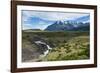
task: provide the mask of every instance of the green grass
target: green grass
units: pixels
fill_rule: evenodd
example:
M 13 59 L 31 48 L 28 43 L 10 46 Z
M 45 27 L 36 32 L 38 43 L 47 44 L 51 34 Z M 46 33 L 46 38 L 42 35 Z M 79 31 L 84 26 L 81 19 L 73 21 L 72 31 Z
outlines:
M 62 43 L 59 43 L 59 46 L 58 46 L 54 48 L 52 48 L 54 49 L 49 52 L 49 53 L 44 59 L 48 61 L 49 59 L 49 61 L 64 60 L 78 60 L 85 59 L 89 59 L 89 44 L 88 37 L 84 36 L 85 37 L 82 36 L 78 36 L 80 37 L 75 37 L 72 39 L 71 39 L 65 43 L 66 42 Z
M 68 60 L 78 60 L 89 59 L 90 55 L 89 54 L 89 45 L 90 47 L 89 40 L 89 32 L 83 32 L 77 31 L 73 32 L 75 31 L 60 32 L 46 32 L 48 31 L 42 32 L 44 31 L 40 32 L 42 31 L 38 32 L 24 32 L 23 30 L 22 40 L 23 38 L 22 43 L 23 44 L 22 48 L 27 48 L 25 47 L 30 48 L 34 50 L 35 50 L 38 48 L 28 40 L 30 39 L 35 36 L 36 36 L 36 35 L 41 37 L 43 38 L 48 42 L 53 44 L 54 46 L 52 50 L 51 49 L 47 56 L 46 56 L 42 58 L 40 57 L 38 58 L 42 60 L 40 61 L 53 61 Z

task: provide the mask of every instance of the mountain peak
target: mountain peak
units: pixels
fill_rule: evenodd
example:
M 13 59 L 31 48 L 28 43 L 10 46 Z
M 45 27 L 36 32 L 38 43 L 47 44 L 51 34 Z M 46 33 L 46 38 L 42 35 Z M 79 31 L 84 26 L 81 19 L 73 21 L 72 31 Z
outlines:
M 55 21 L 52 25 L 48 26 L 45 30 L 50 31 L 60 31 L 72 29 L 74 26 L 71 24 L 65 24 L 65 22 L 59 21 Z
M 57 25 L 62 24 L 64 23 L 61 21 L 55 21 L 54 24 L 59 24 Z
M 62 21 L 64 22 L 60 21 L 55 21 L 54 23 L 48 26 L 45 30 L 48 31 L 75 31 L 73 30 L 78 31 L 82 31 L 80 30 L 85 31 L 89 31 L 89 25 L 90 23 L 77 22 L 73 21 Z

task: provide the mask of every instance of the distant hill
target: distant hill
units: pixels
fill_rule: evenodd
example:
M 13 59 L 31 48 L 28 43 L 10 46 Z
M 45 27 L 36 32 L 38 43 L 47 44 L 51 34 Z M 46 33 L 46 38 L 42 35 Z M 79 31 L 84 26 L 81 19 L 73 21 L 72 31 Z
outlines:
M 40 29 L 25 29 L 27 30 L 22 30 L 26 32 L 38 31 L 43 31 Z
M 59 21 L 54 22 L 52 25 L 50 25 L 44 30 L 49 31 L 89 31 L 89 29 L 90 23 L 86 23 L 78 22 L 78 23 L 74 21 L 75 22 L 72 21 L 68 22 L 70 21 L 65 22 Z

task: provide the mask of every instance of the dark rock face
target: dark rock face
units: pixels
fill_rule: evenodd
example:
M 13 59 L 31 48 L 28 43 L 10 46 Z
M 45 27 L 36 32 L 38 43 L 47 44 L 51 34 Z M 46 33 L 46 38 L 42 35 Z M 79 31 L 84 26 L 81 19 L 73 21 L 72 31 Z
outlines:
M 23 48 L 22 51 L 22 62 L 25 62 L 30 60 L 39 58 L 40 55 L 44 55 L 44 51 L 45 53 L 48 49 L 47 45 L 51 45 L 51 44 L 47 42 L 47 41 L 40 37 L 36 35 L 37 36 L 32 37 L 34 38 L 30 37 L 29 36 L 29 40 L 34 46 L 38 47 L 34 49 L 30 48 Z M 43 42 L 41 43 L 35 43 L 38 41 Z
M 37 45 L 39 48 L 39 46 L 45 48 L 45 45 L 41 44 L 37 44 L 34 42 L 39 41 L 40 41 L 45 43 L 51 46 L 52 47 L 54 47 L 54 45 L 43 38 L 37 35 L 33 36 L 35 37 L 30 38 L 31 43 Z
M 48 50 L 47 46 L 43 44 L 39 44 L 37 45 L 39 49 L 37 51 L 42 54 L 44 54 L 44 51 Z
M 38 36 L 36 36 L 34 37 L 33 38 L 31 41 L 33 44 L 38 45 L 36 46 L 40 49 L 36 50 L 42 54 L 44 54 L 45 51 L 48 50 L 47 44 L 48 45 L 52 46 L 51 45 L 49 42 L 42 38 Z M 41 43 L 36 43 L 38 41 Z

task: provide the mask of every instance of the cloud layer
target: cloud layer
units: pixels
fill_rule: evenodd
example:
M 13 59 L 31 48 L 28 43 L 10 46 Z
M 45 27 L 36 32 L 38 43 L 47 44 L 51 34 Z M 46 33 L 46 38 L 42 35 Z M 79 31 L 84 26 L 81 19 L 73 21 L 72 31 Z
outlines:
M 71 20 L 77 19 L 77 18 L 89 15 L 88 13 L 79 13 L 69 12 L 71 13 L 67 12 L 69 13 L 65 12 L 67 13 L 63 12 L 53 12 L 39 11 L 33 11 L 23 10 L 22 13 L 22 21 L 23 29 L 36 29 L 34 28 L 38 29 L 42 29 L 43 30 L 44 29 L 53 22 L 55 21 L 62 20 L 62 21 Z

